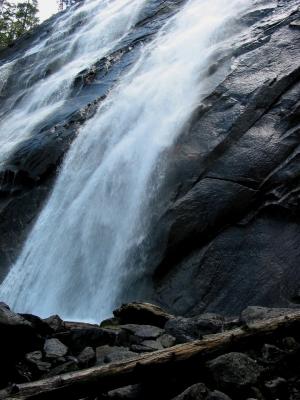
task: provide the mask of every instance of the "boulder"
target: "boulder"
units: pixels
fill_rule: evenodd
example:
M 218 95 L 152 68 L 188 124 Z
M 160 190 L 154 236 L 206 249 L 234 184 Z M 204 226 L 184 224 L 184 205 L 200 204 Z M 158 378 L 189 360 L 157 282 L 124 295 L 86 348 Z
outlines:
M 157 341 L 161 344 L 163 348 L 168 348 L 174 346 L 176 342 L 176 338 L 173 336 L 168 334 L 164 334 L 158 338 Z
M 261 320 L 269 319 L 277 317 L 286 315 L 287 314 L 295 312 L 295 309 L 287 308 L 271 308 L 256 306 L 250 306 L 243 310 L 240 317 L 241 322 L 245 324 L 250 324 L 253 322 Z
M 14 312 L 10 310 L 9 306 L 4 303 L 0 303 L 0 327 L 2 328 L 10 327 L 14 327 L 24 329 L 32 328 L 32 323 L 19 314 L 15 313 Z
M 77 357 L 79 365 L 82 368 L 87 368 L 95 364 L 96 358 L 96 354 L 93 348 L 91 347 L 85 347 L 87 348 L 83 349 Z
M 231 398 L 229 396 L 222 392 L 215 390 L 211 392 L 210 392 L 207 397 L 206 400 L 231 400 Z
M 202 383 L 198 383 L 189 387 L 183 392 L 174 398 L 173 400 L 206 400 L 207 398 L 208 392 L 209 392 L 206 386 Z
M 155 326 L 147 325 L 127 324 L 125 325 L 121 325 L 121 329 L 138 338 L 142 340 L 147 339 L 156 339 L 160 336 L 164 334 L 165 332 L 164 330 Z
M 51 363 L 47 362 L 46 362 L 42 360 L 43 356 L 41 351 L 36 351 L 26 354 L 25 358 L 28 362 L 34 366 L 39 373 L 44 373 L 48 372 L 51 368 Z
M 271 398 L 282 400 L 288 399 L 289 393 L 288 387 L 288 383 L 285 378 L 279 377 L 278 378 L 265 382 L 265 385 L 266 391 Z
M 213 360 L 208 362 L 207 365 L 208 369 L 211 374 L 214 381 L 221 389 L 229 389 L 233 391 L 237 391 L 245 387 L 255 385 L 262 371 L 262 369 L 255 360 L 242 353 L 237 353 L 233 352 L 223 355 L 222 355 Z
M 262 350 L 262 356 L 264 360 L 270 363 L 277 363 L 284 359 L 286 355 L 286 352 L 277 347 L 278 346 L 268 344 L 264 344 Z
M 165 327 L 166 332 L 175 337 L 177 342 L 180 343 L 201 338 L 204 335 L 217 333 L 222 331 L 224 326 L 224 318 L 216 314 L 208 313 L 202 315 L 190 318 L 178 317 L 170 319 L 166 324 Z
M 101 346 L 96 348 L 96 357 L 97 359 L 96 364 L 98 365 L 102 365 L 107 363 L 119 361 L 138 357 L 136 353 L 131 351 L 127 348 L 125 347 L 113 346 L 104 345 L 106 346 Z
M 157 340 L 147 340 L 143 341 L 139 344 L 134 344 L 130 346 L 130 349 L 133 351 L 141 353 L 142 352 L 148 352 L 161 350 L 164 348 L 161 343 Z
M 43 320 L 55 333 L 60 332 L 65 330 L 66 328 L 64 321 L 57 315 L 53 315 L 47 318 Z
M 73 360 L 69 360 L 53 368 L 47 373 L 42 377 L 47 378 L 48 378 L 56 376 L 62 374 L 66 373 L 71 372 L 77 371 L 79 369 L 78 364 L 75 359 L 71 359 Z
M 121 324 L 133 324 L 152 325 L 157 326 L 163 328 L 165 324 L 172 316 L 166 312 L 158 306 L 151 304 L 147 303 L 133 302 L 134 303 L 124 304 L 113 312 L 115 316 L 119 320 Z
M 114 345 L 117 340 L 118 336 L 118 332 L 113 330 L 105 329 L 96 326 L 92 326 L 89 324 L 78 324 L 74 325 L 74 322 L 72 326 L 76 326 L 65 332 L 58 333 L 54 336 L 57 338 L 67 346 L 71 349 L 74 354 L 78 354 L 87 347 L 91 347 L 95 348 L 98 346 L 109 344 L 110 345 Z M 66 327 L 70 327 L 69 323 L 65 323 Z
M 142 398 L 141 395 L 141 389 L 140 385 L 136 384 L 138 385 L 130 385 L 117 389 L 108 392 L 106 397 L 110 400 L 138 400 Z
M 288 351 L 295 351 L 300 349 L 300 344 L 296 341 L 294 337 L 289 336 L 285 338 L 283 338 L 282 343 L 283 348 Z
M 45 340 L 44 349 L 45 355 L 47 359 L 53 359 L 61 357 L 64 357 L 68 352 L 68 348 L 62 342 L 55 338 Z
M 119 319 L 114 317 L 115 318 L 109 318 L 102 321 L 101 320 L 100 327 L 103 328 L 114 329 L 118 329 L 120 324 L 121 323 Z
M 64 321 L 64 327 L 68 330 L 72 330 L 83 329 L 81 330 L 88 329 L 86 330 L 91 329 L 97 328 L 100 327 L 96 324 L 93 324 L 85 322 L 75 321 Z
M 19 357 L 27 352 L 33 351 L 41 348 L 43 341 L 40 336 L 38 331 L 36 331 L 34 323 L 26 319 L 21 315 L 13 312 L 5 303 L 0 303 L 0 338 L 2 359 L 0 364 L 1 366 L 5 359 L 13 362 L 14 359 Z M 36 320 L 40 320 L 37 316 Z

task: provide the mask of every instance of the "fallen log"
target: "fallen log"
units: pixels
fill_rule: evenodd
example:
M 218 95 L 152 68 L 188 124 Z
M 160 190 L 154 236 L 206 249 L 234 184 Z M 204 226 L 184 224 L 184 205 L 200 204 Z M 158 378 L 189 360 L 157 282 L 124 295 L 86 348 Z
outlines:
M 161 375 L 162 371 L 167 371 L 177 366 L 186 368 L 191 363 L 204 361 L 211 357 L 245 346 L 249 346 L 253 340 L 256 342 L 283 335 L 288 335 L 292 332 L 299 331 L 300 325 L 300 310 L 287 315 L 253 323 L 233 330 L 208 336 L 202 339 L 175 346 L 170 348 L 143 355 L 136 358 L 103 366 L 98 366 L 83 370 L 57 376 L 28 383 L 15 385 L 0 392 L 0 399 L 55 399 L 60 398 L 75 399 L 98 394 L 127 385 L 140 382 Z

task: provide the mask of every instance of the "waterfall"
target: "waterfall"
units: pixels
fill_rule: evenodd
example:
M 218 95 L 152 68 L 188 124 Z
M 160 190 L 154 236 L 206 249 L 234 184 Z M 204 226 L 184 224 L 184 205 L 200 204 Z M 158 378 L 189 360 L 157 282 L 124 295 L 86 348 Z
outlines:
M 110 1 L 88 0 L 74 11 L 62 15 L 52 27 L 49 36 L 37 43 L 24 54 L 20 59 L 12 61 L 0 67 L 0 96 L 7 76 L 17 63 L 24 63 L 23 72 L 16 78 L 19 89 L 15 96 L 10 97 L 6 104 L 2 105 L 0 113 L 0 145 L 1 149 L 0 156 L 0 163 L 5 161 L 17 144 L 33 134 L 34 130 L 58 112 L 68 97 L 74 80 L 78 73 L 91 66 L 98 60 L 110 53 L 121 41 L 134 24 L 145 0 L 120 0 Z
M 0 289 L 0 298 L 18 311 L 35 313 L 44 316 L 58 312 L 62 317 L 99 320 L 110 314 L 113 308 L 125 295 L 134 298 L 135 294 L 130 292 L 130 282 L 143 273 L 147 266 L 142 263 L 145 258 L 140 248 L 149 230 L 155 208 L 155 198 L 162 182 L 166 179 L 164 168 L 157 168 L 161 156 L 173 143 L 204 95 L 205 78 L 209 61 L 228 39 L 226 33 L 247 1 L 243 0 L 188 0 L 177 13 L 169 19 L 151 42 L 144 46 L 136 63 L 124 74 L 99 108 L 95 116 L 84 125 L 70 148 L 50 197 L 27 240 L 17 262 L 11 269 Z M 26 109 L 19 108 L 3 123 L 12 126 L 15 117 L 15 126 L 9 130 L 10 140 L 14 140 L 14 132 L 24 117 L 29 119 L 28 111 L 36 116 L 35 123 L 60 106 L 60 102 L 49 102 L 59 91 L 67 92 L 71 81 L 84 64 L 88 65 L 100 56 L 108 52 L 132 26 L 144 2 L 131 0 L 97 1 L 86 2 L 85 12 L 93 15 L 92 21 L 88 19 L 79 38 L 73 38 L 68 44 L 68 67 L 63 63 L 51 77 L 52 90 L 47 90 L 47 82 L 37 82 L 33 90 L 24 95 L 31 100 Z M 94 42 L 104 28 L 108 35 L 96 48 Z M 37 46 L 47 47 L 46 43 Z M 74 51 L 74 40 L 77 44 Z

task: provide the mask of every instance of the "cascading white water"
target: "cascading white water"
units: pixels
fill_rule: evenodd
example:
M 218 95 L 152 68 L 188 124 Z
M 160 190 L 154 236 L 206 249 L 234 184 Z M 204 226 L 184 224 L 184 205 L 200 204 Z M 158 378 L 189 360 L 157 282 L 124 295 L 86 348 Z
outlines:
M 31 61 L 19 78 L 19 85 L 24 88 L 20 94 L 18 90 L 17 97 L 9 98 L 7 106 L 0 113 L 0 144 L 1 148 L 0 157 L 0 163 L 6 159 L 14 147 L 32 133 L 35 127 L 57 112 L 67 98 L 73 81 L 77 74 L 111 52 L 131 28 L 135 21 L 146 0 L 88 0 L 73 12 L 62 15 L 52 28 L 51 34 L 26 52 L 22 58 L 31 57 Z M 19 60 L 15 60 L 0 67 L 0 94 L 7 76 Z M 41 74 L 47 74 L 49 69 L 53 68 L 55 72 L 31 85 L 31 80 Z M 84 23 L 79 29 L 75 29 L 74 34 L 68 34 L 75 24 L 84 19 Z M 17 101 L 21 96 L 21 101 Z M 18 103 L 14 107 L 14 102 Z
M 152 176 L 162 151 L 170 147 L 201 99 L 202 80 L 212 54 L 222 45 L 222 34 L 227 28 L 227 24 L 246 4 L 246 0 L 189 0 L 176 15 L 169 20 L 151 43 L 144 48 L 138 61 L 111 92 L 94 117 L 81 129 L 68 154 L 51 196 L 34 227 L 17 262 L 13 267 L 0 288 L 0 298 L 8 303 L 18 311 L 35 313 L 45 316 L 56 312 L 66 318 L 99 319 L 109 315 L 117 300 L 121 298 L 125 283 L 147 266 L 135 264 L 131 249 L 139 247 L 149 230 L 152 202 L 160 185 L 160 180 L 164 179 L 163 173 Z M 104 2 L 121 19 L 119 12 L 128 20 L 116 37 L 120 37 L 133 21 L 132 9 L 136 10 L 142 1 L 116 1 Z M 91 43 L 96 32 L 91 28 L 81 40 L 82 48 L 78 47 L 74 71 L 77 67 L 83 47 Z M 52 78 L 54 83 L 56 78 L 63 84 L 66 71 L 63 65 Z M 35 89 L 36 96 L 42 97 L 42 90 L 39 83 Z M 104 18 L 98 23 L 108 25 Z M 95 6 L 96 0 L 86 4 Z M 120 10 L 121 2 L 125 6 Z M 99 14 L 104 12 L 101 8 Z

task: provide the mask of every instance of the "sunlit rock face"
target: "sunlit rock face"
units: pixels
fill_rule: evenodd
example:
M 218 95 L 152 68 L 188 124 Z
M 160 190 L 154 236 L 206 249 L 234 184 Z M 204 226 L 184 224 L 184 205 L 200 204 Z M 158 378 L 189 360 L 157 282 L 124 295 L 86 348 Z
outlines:
M 59 313 L 63 316 L 90 319 L 106 317 L 116 305 L 126 300 L 154 300 L 176 313 L 191 314 L 207 311 L 235 314 L 249 305 L 280 306 L 298 306 L 300 296 L 298 259 L 299 247 L 298 195 L 299 91 L 300 62 L 299 53 L 300 32 L 298 26 L 300 1 L 233 1 L 229 6 L 225 0 L 195 1 L 120 1 L 102 2 L 91 0 L 49 20 L 32 33 L 1 54 L 0 77 L 0 144 L 1 203 L 0 226 L 0 260 L 3 279 L 0 296 L 18 311 L 42 314 Z

